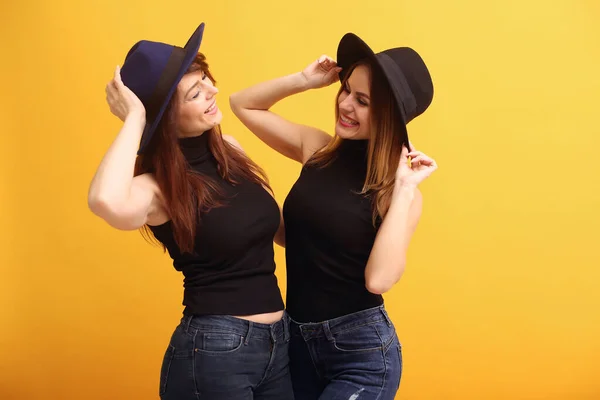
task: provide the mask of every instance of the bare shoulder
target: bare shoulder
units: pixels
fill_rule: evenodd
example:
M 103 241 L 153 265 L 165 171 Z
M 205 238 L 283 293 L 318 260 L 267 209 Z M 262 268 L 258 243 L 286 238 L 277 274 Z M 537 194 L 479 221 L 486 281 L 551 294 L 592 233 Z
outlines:
M 302 145 L 302 163 L 303 165 L 310 160 L 315 153 L 322 149 L 330 143 L 334 138 L 322 130 L 315 128 L 310 128 L 311 132 L 312 131 L 310 135 L 306 135 Z
M 244 152 L 244 150 L 239 142 L 232 136 L 223 134 L 222 136 L 224 140 L 241 151 Z

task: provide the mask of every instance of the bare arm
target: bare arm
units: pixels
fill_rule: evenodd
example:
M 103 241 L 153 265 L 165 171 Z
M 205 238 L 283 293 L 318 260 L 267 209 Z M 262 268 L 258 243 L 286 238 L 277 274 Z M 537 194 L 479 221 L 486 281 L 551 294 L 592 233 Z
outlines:
M 336 81 L 339 70 L 331 59 L 322 57 L 310 65 L 303 71 L 261 83 L 231 95 L 230 102 L 232 110 L 244 125 L 266 144 L 283 155 L 304 164 L 311 157 L 313 153 L 327 144 L 332 139 L 328 134 L 316 128 L 291 122 L 269 110 L 276 103 L 284 98 L 307 90 L 326 86 Z
M 104 156 L 92 180 L 88 194 L 88 205 L 92 212 L 102 218 L 113 227 L 124 230 L 131 230 L 139 228 L 148 222 L 148 218 L 159 206 L 156 181 L 149 175 L 133 176 L 137 150 L 145 124 L 145 113 L 143 105 L 131 91 L 123 85 L 117 68 L 115 77 L 107 86 L 107 100 L 113 113 L 123 120 L 124 124 L 119 133 Z
M 415 232 L 422 211 L 422 197 L 418 189 L 396 185 L 389 209 L 378 231 L 365 272 L 366 287 L 371 293 L 382 294 L 392 288 L 394 284 L 398 282 L 405 270 L 406 258 L 410 240 Z
M 378 231 L 365 271 L 366 286 L 369 291 L 376 294 L 381 294 L 390 290 L 401 277 L 404 272 L 406 263 L 406 257 L 410 241 L 416 229 L 422 210 L 422 195 L 416 186 L 437 169 L 437 165 L 434 160 L 422 153 L 414 150 L 409 153 L 404 147 L 396 174 L 396 179 L 390 204 L 388 211 Z

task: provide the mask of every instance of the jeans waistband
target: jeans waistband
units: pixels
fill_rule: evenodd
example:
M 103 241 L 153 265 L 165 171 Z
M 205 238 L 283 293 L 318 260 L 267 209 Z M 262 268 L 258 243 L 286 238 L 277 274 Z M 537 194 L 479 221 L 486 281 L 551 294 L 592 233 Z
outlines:
M 220 315 L 184 315 L 181 320 L 181 325 L 186 332 L 197 330 L 201 331 L 205 330 L 214 332 L 235 333 L 245 337 L 246 344 L 250 338 L 256 339 L 259 338 L 269 338 L 275 342 L 289 339 L 289 317 L 285 311 L 283 317 L 275 323 L 269 324 L 258 323 L 230 316 Z
M 383 305 L 376 307 L 360 311 L 329 320 L 315 323 L 299 323 L 290 318 L 292 330 L 299 329 L 305 337 L 326 337 L 331 340 L 333 334 L 366 324 L 380 322 L 384 322 L 392 327 L 392 322 L 387 313 Z

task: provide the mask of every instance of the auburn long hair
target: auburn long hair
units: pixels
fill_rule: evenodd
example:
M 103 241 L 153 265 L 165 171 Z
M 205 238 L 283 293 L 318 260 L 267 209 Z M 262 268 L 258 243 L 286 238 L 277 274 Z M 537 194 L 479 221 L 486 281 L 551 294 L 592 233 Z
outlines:
M 200 213 L 223 205 L 222 193 L 214 180 L 191 169 L 180 147 L 174 127 L 177 109 L 176 96 L 173 96 L 146 151 L 137 158 L 134 172 L 135 176 L 146 173 L 152 173 L 160 189 L 163 203 L 170 218 L 175 240 L 181 252 L 193 253 L 197 226 L 200 221 Z M 223 139 L 220 124 L 202 134 L 209 135 L 209 149 L 216 159 L 220 176 L 227 181 L 233 184 L 239 183 L 239 179 L 245 179 L 271 190 L 265 172 L 241 151 Z M 199 52 L 186 74 L 201 70 L 215 83 L 215 79 L 209 70 L 206 57 Z M 146 224 L 141 228 L 143 236 L 149 241 L 158 242 Z
M 360 65 L 366 66 L 370 72 L 370 124 L 371 128 L 368 148 L 367 169 L 366 177 L 361 194 L 371 196 L 373 204 L 373 224 L 383 219 L 389 208 L 395 181 L 395 176 L 399 163 L 403 144 L 408 147 L 408 138 L 404 125 L 403 118 L 399 111 L 392 91 L 379 66 L 371 58 L 360 61 L 349 68 L 342 82 L 336 98 L 335 114 L 337 122 L 339 118 L 339 99 L 353 70 Z M 318 152 L 309 160 L 308 164 L 321 167 L 326 166 L 335 158 L 339 147 L 344 139 L 336 135 L 330 143 Z

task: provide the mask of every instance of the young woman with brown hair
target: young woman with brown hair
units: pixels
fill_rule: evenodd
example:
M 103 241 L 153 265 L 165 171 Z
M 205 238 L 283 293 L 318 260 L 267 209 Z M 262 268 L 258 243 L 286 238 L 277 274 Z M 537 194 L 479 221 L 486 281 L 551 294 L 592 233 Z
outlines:
M 91 210 L 115 228 L 125 230 L 142 229 L 146 236 L 161 243 L 173 259 L 173 266 L 184 274 L 184 316 L 173 334 L 165 354 L 160 377 L 160 395 L 162 399 L 276 400 L 293 399 L 288 362 L 289 325 L 275 275 L 273 241 L 283 244 L 281 215 L 262 169 L 249 158 L 233 138 L 221 134 L 220 125 L 222 114 L 216 102 L 217 88 L 204 56 L 198 52 L 205 27 L 201 24 L 183 48 L 162 43 L 143 40 L 134 45 L 127 55 L 122 70 L 117 69 L 106 90 L 111 112 L 124 121 L 123 127 L 105 155 L 90 186 L 88 200 Z
M 302 171 L 284 203 L 287 271 L 287 310 L 291 316 L 290 370 L 296 399 L 393 399 L 398 389 L 402 368 L 401 347 L 394 327 L 383 305 L 382 294 L 392 288 L 404 272 L 407 249 L 421 213 L 422 198 L 417 186 L 437 168 L 435 161 L 426 155 L 411 148 L 405 125 L 426 110 L 433 98 L 433 85 L 428 70 L 420 56 L 411 48 L 394 48 L 376 54 L 355 34 L 346 34 L 339 43 L 337 62 L 324 56 L 300 72 L 256 85 L 231 96 L 230 103 L 235 114 L 256 135 L 275 150 L 303 165 Z M 336 121 L 334 137 L 316 128 L 290 122 L 268 110 L 275 103 L 288 96 L 307 90 L 328 86 L 339 79 L 342 84 L 336 100 Z

